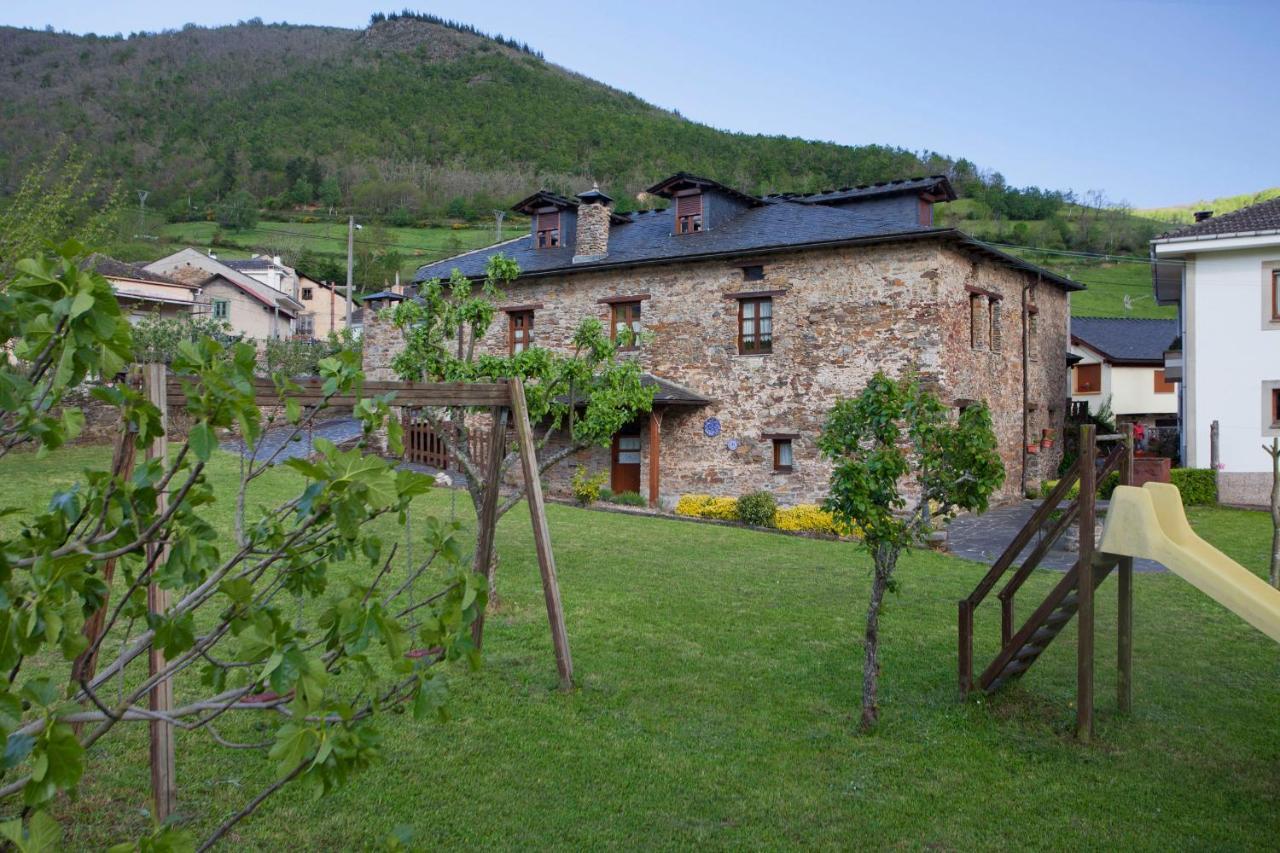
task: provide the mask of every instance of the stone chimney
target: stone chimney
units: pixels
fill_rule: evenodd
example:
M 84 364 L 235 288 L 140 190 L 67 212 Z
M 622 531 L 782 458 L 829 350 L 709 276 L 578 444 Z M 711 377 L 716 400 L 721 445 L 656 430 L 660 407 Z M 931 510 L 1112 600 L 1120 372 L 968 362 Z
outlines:
M 1214 212 L 1211 210 L 1202 210 L 1194 212 L 1194 218 L 1195 222 L 1202 222 L 1211 218 Z
M 577 195 L 580 205 L 577 212 L 577 223 L 573 263 L 583 263 L 601 260 L 607 257 L 612 199 L 599 190 L 598 184 L 593 184 L 593 189 Z

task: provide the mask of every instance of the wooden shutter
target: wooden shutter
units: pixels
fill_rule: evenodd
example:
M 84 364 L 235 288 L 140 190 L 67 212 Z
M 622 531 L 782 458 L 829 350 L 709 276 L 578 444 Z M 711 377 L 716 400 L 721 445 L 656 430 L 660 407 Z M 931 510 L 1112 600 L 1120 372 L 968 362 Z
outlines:
M 559 229 L 559 212 L 542 213 L 538 214 L 538 226 L 537 230 L 542 231 L 555 229 Z
M 702 213 L 702 197 L 700 193 L 696 193 L 677 197 L 677 216 L 680 217 L 697 215 Z
M 1076 376 L 1076 394 L 1096 394 L 1101 392 L 1101 377 L 1102 365 L 1098 363 L 1092 364 L 1080 364 L 1075 366 Z

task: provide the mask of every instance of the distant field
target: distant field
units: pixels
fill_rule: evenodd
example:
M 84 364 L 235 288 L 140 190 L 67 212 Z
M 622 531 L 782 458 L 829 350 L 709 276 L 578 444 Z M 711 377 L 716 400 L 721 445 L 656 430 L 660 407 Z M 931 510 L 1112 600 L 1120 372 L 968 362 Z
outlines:
M 1034 251 L 1005 249 L 1026 259 L 1086 285 L 1087 290 L 1071 294 L 1071 310 L 1073 316 L 1120 317 L 1171 319 L 1176 318 L 1176 309 L 1172 306 L 1158 306 L 1153 297 L 1149 264 L 1142 261 L 1121 261 L 1107 262 L 1073 258 Z M 1125 296 L 1129 297 L 1129 307 L 1125 305 Z
M 202 249 L 212 248 L 229 258 L 248 257 L 254 254 L 295 255 L 304 249 L 316 254 L 345 259 L 347 236 L 346 223 L 336 222 L 313 223 L 261 222 L 256 228 L 240 231 L 220 228 L 213 222 L 166 223 L 156 230 L 165 247 L 177 248 L 191 246 Z M 493 227 L 430 228 L 378 226 L 357 231 L 357 241 L 372 249 L 399 252 L 407 258 L 401 273 L 408 273 L 425 263 L 465 251 L 490 245 L 496 240 Z M 503 240 L 524 234 L 524 228 L 503 228 Z M 218 232 L 218 246 L 213 246 L 214 231 Z

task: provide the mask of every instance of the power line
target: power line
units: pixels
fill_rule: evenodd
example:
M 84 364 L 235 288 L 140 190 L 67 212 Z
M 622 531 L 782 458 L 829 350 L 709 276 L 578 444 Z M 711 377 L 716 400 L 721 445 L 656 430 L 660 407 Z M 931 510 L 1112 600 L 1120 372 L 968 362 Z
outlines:
M 978 242 L 994 247 L 1015 249 L 1040 253 L 1087 258 L 1098 260 L 1121 262 L 1141 263 L 1145 265 L 1151 265 L 1152 259 L 1145 257 L 1078 251 L 1062 250 L 978 240 Z M 1160 263 L 1185 263 L 1185 261 L 1177 260 L 1161 260 Z

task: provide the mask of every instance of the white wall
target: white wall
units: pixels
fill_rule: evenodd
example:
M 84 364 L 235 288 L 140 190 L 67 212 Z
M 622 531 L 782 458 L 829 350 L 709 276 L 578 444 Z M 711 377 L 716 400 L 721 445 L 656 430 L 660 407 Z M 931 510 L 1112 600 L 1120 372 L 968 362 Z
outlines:
M 1089 401 L 1091 411 L 1096 411 L 1108 397 L 1114 415 L 1172 415 L 1177 413 L 1177 391 L 1162 393 L 1154 392 L 1155 371 L 1160 368 L 1144 366 L 1117 366 L 1106 363 L 1099 354 L 1086 346 L 1072 345 L 1069 352 L 1081 356 L 1081 365 L 1102 363 L 1100 394 L 1075 394 L 1075 367 L 1069 374 L 1069 393 L 1072 401 Z
M 1269 472 L 1270 460 L 1260 447 L 1265 438 L 1280 431 L 1264 427 L 1263 383 L 1280 381 L 1280 324 L 1269 322 L 1269 311 L 1264 314 L 1265 264 L 1280 264 L 1280 239 L 1272 238 L 1274 245 L 1224 251 L 1198 251 L 1190 257 L 1184 294 L 1190 347 L 1186 347 L 1188 387 L 1187 428 L 1195 432 L 1188 442 L 1188 466 L 1207 467 L 1210 462 L 1209 428 L 1214 419 L 1220 422 L 1221 462 L 1226 472 Z M 1160 255 L 1169 254 L 1167 247 L 1159 247 Z

